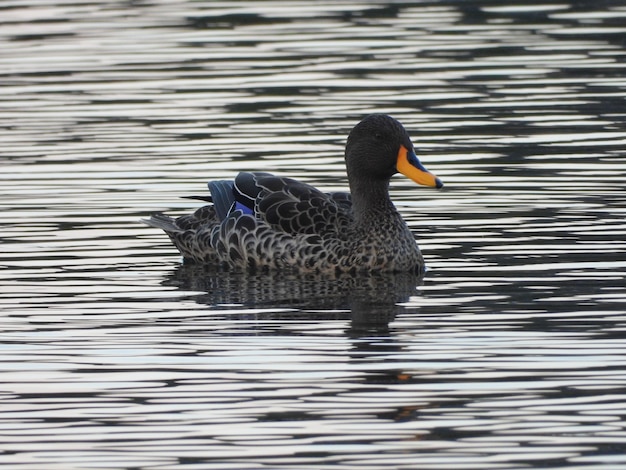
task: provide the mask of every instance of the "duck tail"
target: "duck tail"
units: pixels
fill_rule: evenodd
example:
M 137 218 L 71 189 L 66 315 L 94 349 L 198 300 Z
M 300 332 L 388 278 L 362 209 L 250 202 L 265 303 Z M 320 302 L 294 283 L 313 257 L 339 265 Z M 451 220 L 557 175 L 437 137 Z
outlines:
M 150 226 L 164 230 L 167 233 L 177 233 L 184 232 L 184 230 L 177 226 L 175 219 L 163 214 L 157 213 L 152 215 L 149 219 L 139 219 L 144 223 Z

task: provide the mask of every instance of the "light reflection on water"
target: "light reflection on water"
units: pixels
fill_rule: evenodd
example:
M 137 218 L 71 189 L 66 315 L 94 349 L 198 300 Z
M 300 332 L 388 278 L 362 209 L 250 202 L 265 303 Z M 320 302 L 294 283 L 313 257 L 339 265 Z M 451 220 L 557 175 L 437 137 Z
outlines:
M 7 468 L 422 468 L 619 467 L 625 465 L 625 276 L 624 119 L 623 6 L 544 2 L 509 5 L 454 1 L 406 3 L 134 2 L 109 5 L 43 1 L 5 6 L 0 24 L 2 80 L 0 91 L 2 209 L 2 292 L 0 463 Z M 205 183 L 252 167 L 306 180 L 328 190 L 346 189 L 342 155 L 345 135 L 363 113 L 388 111 L 406 124 L 426 165 L 446 181 L 442 192 L 418 188 L 400 177 L 392 181 L 392 196 L 415 233 L 430 268 L 423 280 L 399 276 L 328 279 L 230 275 L 182 265 L 165 235 L 137 223 L 151 212 L 187 213 L 195 205 L 181 196 L 205 192 Z

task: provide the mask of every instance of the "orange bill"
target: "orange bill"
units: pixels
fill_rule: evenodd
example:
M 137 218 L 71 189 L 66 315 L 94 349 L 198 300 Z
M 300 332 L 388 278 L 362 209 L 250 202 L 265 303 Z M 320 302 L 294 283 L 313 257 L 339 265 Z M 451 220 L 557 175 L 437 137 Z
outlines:
M 443 182 L 437 177 L 426 169 L 421 163 L 413 151 L 409 150 L 404 146 L 401 146 L 398 153 L 396 167 L 398 171 L 418 184 L 439 188 L 443 187 Z

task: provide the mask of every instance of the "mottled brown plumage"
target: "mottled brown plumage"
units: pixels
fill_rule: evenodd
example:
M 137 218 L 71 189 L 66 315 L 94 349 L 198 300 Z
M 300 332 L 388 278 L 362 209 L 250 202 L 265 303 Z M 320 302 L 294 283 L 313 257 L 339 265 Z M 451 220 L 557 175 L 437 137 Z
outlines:
M 311 186 L 295 180 L 262 173 L 239 173 L 233 185 L 220 187 L 220 191 L 230 197 L 231 189 L 238 194 L 226 203 L 234 205 L 228 210 L 222 199 L 213 201 L 218 210 L 212 205 L 201 207 L 192 214 L 173 219 L 165 215 L 155 214 L 146 223 L 164 230 L 185 258 L 196 262 L 240 269 L 288 270 L 302 272 L 404 271 L 421 272 L 424 267 L 422 256 L 412 234 L 389 198 L 388 186 L 390 178 L 399 170 L 420 184 L 441 187 L 442 183 L 422 166 L 415 156 L 410 138 L 401 124 L 390 116 L 377 114 L 366 117 L 350 133 L 346 147 L 345 157 L 351 193 L 324 193 Z M 219 212 L 226 215 L 220 219 Z

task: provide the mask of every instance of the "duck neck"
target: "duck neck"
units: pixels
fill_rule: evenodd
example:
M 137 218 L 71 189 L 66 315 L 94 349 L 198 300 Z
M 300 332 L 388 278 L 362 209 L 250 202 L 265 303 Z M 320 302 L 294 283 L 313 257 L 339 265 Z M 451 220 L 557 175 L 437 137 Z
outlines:
M 389 218 L 392 218 L 397 211 L 390 198 L 388 190 L 389 184 L 388 180 L 359 179 L 358 181 L 350 181 L 350 186 L 355 222 L 359 225 L 369 225 L 373 223 L 380 223 Z

